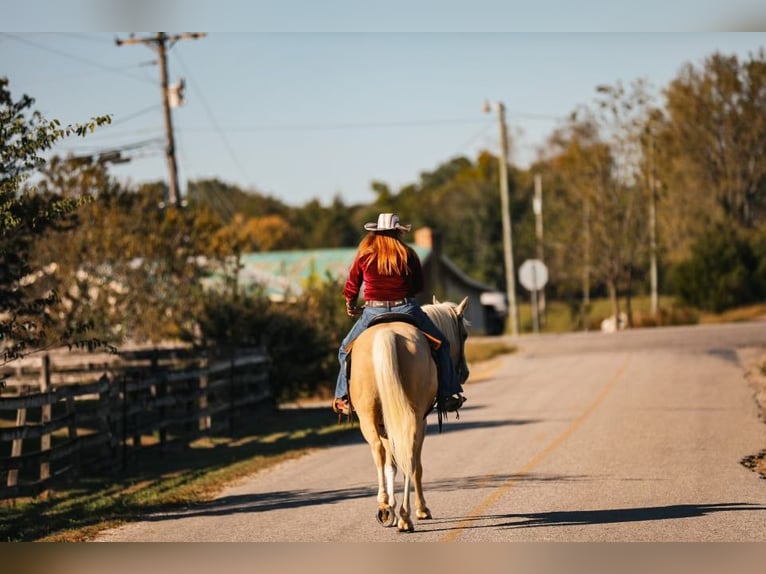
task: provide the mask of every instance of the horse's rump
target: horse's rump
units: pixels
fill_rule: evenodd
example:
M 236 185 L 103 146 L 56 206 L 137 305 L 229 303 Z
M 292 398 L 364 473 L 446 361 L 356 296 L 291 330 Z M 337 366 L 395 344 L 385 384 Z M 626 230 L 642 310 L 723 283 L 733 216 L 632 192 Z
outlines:
M 407 473 L 411 472 L 414 434 L 421 434 L 424 425 L 418 424 L 432 404 L 436 393 L 436 371 L 428 341 L 416 327 L 401 323 L 389 323 L 371 327 L 360 335 L 355 342 L 350 386 L 352 402 L 359 418 L 368 418 L 383 423 L 395 458 L 401 469 Z

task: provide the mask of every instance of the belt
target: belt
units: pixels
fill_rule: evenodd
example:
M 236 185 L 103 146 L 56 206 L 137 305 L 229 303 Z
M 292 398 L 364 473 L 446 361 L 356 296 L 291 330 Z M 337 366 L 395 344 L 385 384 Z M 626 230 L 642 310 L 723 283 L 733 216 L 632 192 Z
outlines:
M 409 300 L 407 297 L 402 299 L 392 300 L 365 300 L 365 306 L 375 308 L 382 307 L 397 306 L 406 304 Z

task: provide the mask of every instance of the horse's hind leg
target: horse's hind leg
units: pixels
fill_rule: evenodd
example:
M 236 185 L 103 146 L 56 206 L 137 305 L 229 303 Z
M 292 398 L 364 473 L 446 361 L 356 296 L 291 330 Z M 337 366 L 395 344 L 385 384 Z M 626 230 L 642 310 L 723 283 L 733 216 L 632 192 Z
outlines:
M 415 492 L 416 502 L 416 511 L 415 516 L 419 519 L 432 519 L 431 511 L 427 508 L 422 486 L 423 468 L 421 460 L 423 438 L 421 433 L 420 438 L 415 445 L 415 451 L 412 480 Z
M 416 509 L 415 516 L 419 519 L 431 519 L 432 515 L 430 510 L 426 505 L 422 485 L 422 465 L 419 460 L 413 473 L 413 479 L 412 481 L 414 486 L 416 501 Z
M 414 531 L 414 526 L 410 514 L 410 486 L 411 478 L 408 476 L 404 476 L 404 488 L 402 505 L 399 510 L 399 516 L 397 524 L 399 532 L 410 532 Z
M 376 518 L 379 523 L 384 526 L 393 526 L 395 519 L 395 501 L 393 490 L 396 469 L 390 456 L 386 451 L 380 437 L 374 428 L 365 421 L 360 420 L 362 433 L 370 446 L 373 459 L 376 468 L 378 485 L 377 499 L 378 507 Z

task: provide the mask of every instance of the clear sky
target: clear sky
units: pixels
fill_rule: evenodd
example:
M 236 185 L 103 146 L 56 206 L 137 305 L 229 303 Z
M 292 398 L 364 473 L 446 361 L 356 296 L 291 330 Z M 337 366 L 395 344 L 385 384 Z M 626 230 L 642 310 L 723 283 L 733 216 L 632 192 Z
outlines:
M 194 31 L 227 28 L 200 39 L 178 41 L 169 52 L 170 82 L 186 79 L 186 104 L 173 111 L 182 192 L 189 180 L 213 177 L 274 196 L 296 206 L 316 197 L 326 205 L 338 194 L 348 203 L 372 201 L 371 181 L 380 180 L 397 189 L 459 154 L 473 158 L 481 148 L 498 151 L 497 115 L 483 113 L 484 100 L 504 102 L 513 145 L 511 162 L 524 166 L 534 159 L 538 147 L 568 113 L 594 99 L 596 85 L 645 79 L 659 92 L 687 62 L 697 65 L 715 51 L 743 56 L 766 47 L 766 32 L 632 32 L 554 31 L 494 31 L 492 19 L 446 32 L 423 26 L 416 32 L 410 25 L 378 26 L 373 12 L 367 13 L 357 32 L 347 19 L 332 31 L 326 20 L 313 22 L 305 11 L 298 20 L 287 20 L 285 10 L 300 3 L 287 1 L 260 26 L 250 21 L 253 31 L 241 31 L 236 18 L 228 17 L 226 26 L 199 7 L 196 22 L 176 19 Z M 122 148 L 132 161 L 112 168 L 117 178 L 137 182 L 167 179 L 158 66 L 152 64 L 156 54 L 145 45 L 115 45 L 114 38 L 128 38 L 129 32 L 85 32 L 61 19 L 49 24 L 32 20 L 41 28 L 67 31 L 45 32 L 0 31 L 0 74 L 9 76 L 13 95 L 28 94 L 36 99 L 36 109 L 65 123 L 83 121 L 96 114 L 112 113 L 113 124 L 84 139 L 69 138 L 56 152 L 89 153 Z M 104 29 L 127 29 L 116 25 L 126 21 L 154 29 L 149 22 L 115 13 L 98 23 Z M 46 3 L 29 0 L 26 10 Z M 25 29 L 22 13 L 14 27 Z

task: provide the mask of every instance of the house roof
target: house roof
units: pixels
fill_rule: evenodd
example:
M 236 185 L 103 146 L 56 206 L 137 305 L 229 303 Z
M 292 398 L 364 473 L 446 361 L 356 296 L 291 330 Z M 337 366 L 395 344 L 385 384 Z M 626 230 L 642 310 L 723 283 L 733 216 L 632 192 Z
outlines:
M 267 296 L 278 299 L 291 296 L 299 296 L 312 280 L 322 281 L 329 277 L 333 279 L 345 279 L 356 253 L 356 247 L 323 249 L 281 251 L 250 253 L 241 256 L 242 267 L 239 277 L 240 285 L 246 288 L 258 286 L 264 288 Z M 424 264 L 430 256 L 433 249 L 421 246 L 410 244 Z

